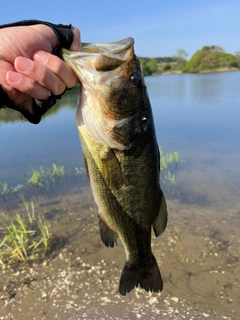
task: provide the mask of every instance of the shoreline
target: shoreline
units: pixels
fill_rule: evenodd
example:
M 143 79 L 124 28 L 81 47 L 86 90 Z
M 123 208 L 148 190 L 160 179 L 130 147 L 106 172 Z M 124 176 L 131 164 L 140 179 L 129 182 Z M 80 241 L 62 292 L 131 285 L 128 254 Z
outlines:
M 174 75 L 191 74 L 202 74 L 215 73 L 232 72 L 240 71 L 240 69 L 234 68 L 220 68 L 216 69 L 206 70 L 199 72 L 185 72 L 187 73 L 180 71 L 171 71 L 159 73 L 153 74 L 149 76 L 160 76 L 171 75 L 176 74 Z

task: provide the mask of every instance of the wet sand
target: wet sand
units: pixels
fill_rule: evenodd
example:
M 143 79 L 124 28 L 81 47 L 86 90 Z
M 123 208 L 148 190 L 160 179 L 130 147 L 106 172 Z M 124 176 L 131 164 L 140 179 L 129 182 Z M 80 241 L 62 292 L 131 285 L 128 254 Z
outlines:
M 239 222 L 240 214 L 240 207 L 231 207 L 225 215 L 219 215 L 217 206 L 208 206 L 202 207 L 180 203 L 178 200 L 168 200 L 169 216 L 169 223 L 166 231 L 160 238 L 152 240 L 153 251 L 160 267 L 164 283 L 164 288 L 161 294 L 148 293 L 140 289 L 136 289 L 123 298 L 118 292 L 118 282 L 125 259 L 125 253 L 119 240 L 117 247 L 109 249 L 104 247 L 99 237 L 97 213 L 90 188 L 85 186 L 79 193 L 79 188 L 71 193 L 56 195 L 50 198 L 43 196 L 34 198 L 36 214 L 41 212 L 51 222 L 53 234 L 62 239 L 62 243 L 44 262 L 32 264 L 28 266 L 22 265 L 16 269 L 2 269 L 0 281 L 0 319 L 30 320 L 51 319 L 67 320 L 78 319 L 238 319 L 240 311 L 240 264 L 239 260 L 240 252 Z M 1 204 L 1 211 L 7 212 L 10 216 L 14 212 L 24 213 L 24 208 L 15 206 L 11 211 L 7 202 Z

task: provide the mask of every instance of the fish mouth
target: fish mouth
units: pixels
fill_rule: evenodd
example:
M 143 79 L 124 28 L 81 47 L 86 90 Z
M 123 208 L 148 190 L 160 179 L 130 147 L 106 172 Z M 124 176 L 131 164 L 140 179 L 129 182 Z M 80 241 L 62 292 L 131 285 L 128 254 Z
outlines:
M 106 43 L 82 43 L 82 52 L 72 52 L 63 48 L 62 51 L 62 56 L 64 61 L 69 64 L 80 78 L 80 80 L 83 75 L 83 71 L 86 75 L 86 73 L 89 68 L 98 72 L 102 72 L 111 71 L 117 68 L 127 61 L 132 60 L 134 53 L 133 45 L 134 47 L 134 39 L 130 37 L 116 42 Z
M 82 52 L 95 53 L 106 53 L 117 54 L 121 54 L 123 53 L 134 45 L 134 41 L 133 38 L 129 37 L 122 40 L 114 42 L 106 43 L 82 43 Z

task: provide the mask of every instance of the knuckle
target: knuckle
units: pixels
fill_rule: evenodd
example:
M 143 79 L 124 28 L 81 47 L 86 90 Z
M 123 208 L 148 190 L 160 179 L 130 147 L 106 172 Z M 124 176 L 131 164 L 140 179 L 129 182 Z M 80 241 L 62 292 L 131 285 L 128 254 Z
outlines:
M 47 68 L 46 67 L 42 67 L 39 71 L 38 75 L 39 81 L 42 85 L 46 85 L 47 84 L 51 81 L 50 76 L 50 74 Z
M 52 92 L 54 95 L 59 95 L 63 93 L 65 91 L 66 87 L 64 83 L 63 82 L 59 82 L 54 88 Z

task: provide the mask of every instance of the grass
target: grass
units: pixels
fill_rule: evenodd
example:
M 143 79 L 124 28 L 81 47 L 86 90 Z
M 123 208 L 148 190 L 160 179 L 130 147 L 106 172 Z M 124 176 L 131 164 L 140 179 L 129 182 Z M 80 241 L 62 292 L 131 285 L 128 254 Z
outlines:
M 53 244 L 53 238 L 50 225 L 42 215 L 36 215 L 34 203 L 33 201 L 27 202 L 24 195 L 19 195 L 26 212 L 27 221 L 24 221 L 22 217 L 18 214 L 12 219 L 3 214 L 0 220 L 0 266 L 2 266 L 44 258 L 51 248 Z M 42 166 L 39 170 L 33 169 L 31 175 L 24 184 L 11 188 L 4 182 L 0 182 L 0 195 L 4 197 L 4 198 L 10 194 L 24 189 L 28 187 L 33 187 L 38 188 L 46 186 L 49 181 L 52 183 L 60 180 L 64 178 L 65 174 L 64 166 L 59 166 L 55 164 L 52 164 L 52 168 L 48 171 L 44 171 Z M 174 171 L 181 160 L 181 158 L 178 152 L 165 153 L 160 149 L 161 158 L 160 165 L 162 182 L 165 183 L 175 184 L 175 176 Z M 75 168 L 77 176 L 86 176 L 86 170 L 83 168 Z
M 27 229 L 20 215 L 18 213 L 15 217 L 14 221 L 11 221 L 9 217 L 5 215 L 3 215 L 4 220 L 3 225 L 6 233 L 5 237 L 1 240 L 0 246 L 4 260 L 9 264 L 16 261 L 24 261 L 28 260 L 29 252 L 32 248 L 36 247 L 36 243 L 33 241 L 31 241 L 35 233 L 35 230 L 27 230 Z
M 43 216 L 40 216 L 38 222 L 38 226 L 41 236 L 40 243 L 38 244 L 42 244 L 44 249 L 43 256 L 45 256 L 48 252 L 52 246 L 52 242 L 53 238 L 52 236 L 50 224 L 45 220 Z
M 43 259 L 52 247 L 52 240 L 53 240 L 50 226 L 43 216 L 39 216 L 37 221 L 35 217 L 34 206 L 33 202 L 30 204 L 25 201 L 24 197 L 22 197 L 22 201 L 26 210 L 29 219 L 28 223 L 24 221 L 22 217 L 17 213 L 13 219 L 11 219 L 3 213 L 1 221 L 2 228 L 1 229 L 2 237 L 0 237 L 0 265 L 5 266 L 15 264 L 20 262 L 24 262 Z
M 35 212 L 34 203 L 32 200 L 30 203 L 26 201 L 24 196 L 23 195 L 19 195 L 20 198 L 25 208 L 26 212 L 28 216 L 29 221 L 32 225 L 35 220 Z

